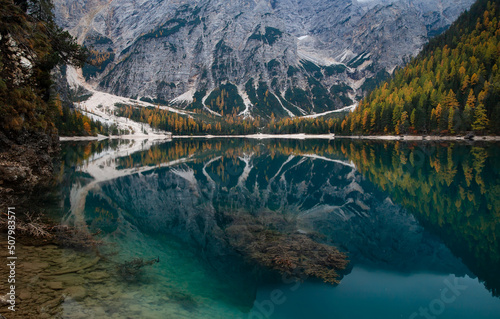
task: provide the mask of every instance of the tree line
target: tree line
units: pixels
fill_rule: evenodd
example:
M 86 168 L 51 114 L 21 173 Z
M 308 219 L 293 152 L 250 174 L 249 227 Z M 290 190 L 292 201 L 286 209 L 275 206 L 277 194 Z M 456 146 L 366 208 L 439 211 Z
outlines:
M 475 3 L 470 12 L 466 12 L 443 36 L 437 38 L 429 44 L 429 48 L 425 48 L 420 55 L 404 68 L 396 72 L 391 81 L 384 83 L 369 94 L 351 114 L 337 124 L 336 131 L 347 134 L 372 134 L 376 133 L 397 134 L 453 134 L 470 131 L 482 134 L 491 133 L 500 134 L 500 26 L 498 1 L 490 2 L 480 0 Z M 474 21 L 465 25 L 464 21 Z
M 137 107 L 130 105 L 118 105 L 115 115 L 128 118 L 134 121 L 149 124 L 152 128 L 171 132 L 174 134 L 184 134 L 188 135 L 205 134 L 212 134 L 217 135 L 230 134 L 235 135 L 256 133 L 260 124 L 260 120 L 245 119 L 234 114 L 221 117 L 216 115 L 196 113 L 197 117 L 188 116 L 157 107 Z

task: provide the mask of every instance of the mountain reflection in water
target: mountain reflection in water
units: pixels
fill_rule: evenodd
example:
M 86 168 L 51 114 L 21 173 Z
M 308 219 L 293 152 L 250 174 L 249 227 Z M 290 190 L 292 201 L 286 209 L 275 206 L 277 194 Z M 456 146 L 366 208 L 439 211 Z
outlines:
M 68 143 L 64 145 L 61 179 L 64 210 L 63 222 L 78 225 L 92 232 L 100 231 L 103 239 L 114 244 L 101 249 L 115 253 L 112 258 L 120 262 L 137 256 L 148 257 L 160 256 L 161 261 L 152 272 L 149 285 L 159 282 L 168 282 L 168 286 L 207 304 L 224 303 L 232 316 L 251 314 L 255 299 L 266 285 L 279 285 L 282 278 L 268 267 L 287 272 L 279 262 L 303 266 L 319 256 L 300 257 L 288 250 L 296 240 L 314 250 L 333 246 L 346 255 L 347 269 L 343 271 L 333 267 L 340 279 L 359 267 L 408 276 L 421 273 L 475 277 L 484 282 L 491 295 L 499 294 L 499 275 L 491 269 L 500 269 L 499 248 L 500 195 L 499 146 L 494 144 L 479 145 L 422 143 L 295 140 L 193 139 L 172 141 L 158 144 L 142 141 L 111 141 L 84 143 Z M 316 277 L 323 269 L 300 273 L 300 278 Z M 189 309 L 199 313 L 193 317 L 210 316 L 201 309 Z M 305 286 L 316 281 L 309 278 Z M 274 258 L 277 251 L 281 259 Z

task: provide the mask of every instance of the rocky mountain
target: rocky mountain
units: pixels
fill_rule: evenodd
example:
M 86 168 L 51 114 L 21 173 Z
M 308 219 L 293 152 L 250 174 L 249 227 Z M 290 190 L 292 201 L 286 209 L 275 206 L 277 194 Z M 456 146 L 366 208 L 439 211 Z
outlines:
M 472 4 L 473 0 L 337 0 L 333 1 L 317 0 L 248 0 L 146 1 L 54 0 L 57 22 L 92 50 L 93 64 L 83 68 L 83 76 L 98 89 L 118 95 L 191 109 L 204 109 L 213 113 L 267 116 L 297 116 L 324 112 L 353 104 L 367 91 L 417 53 L 430 37 L 443 31 L 461 12 Z

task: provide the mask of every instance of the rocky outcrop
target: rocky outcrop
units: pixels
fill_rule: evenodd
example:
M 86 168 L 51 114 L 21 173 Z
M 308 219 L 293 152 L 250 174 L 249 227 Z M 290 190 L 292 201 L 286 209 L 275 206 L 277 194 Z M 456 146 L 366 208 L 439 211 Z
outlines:
M 367 90 L 417 53 L 430 36 L 441 32 L 465 9 L 471 4 L 473 0 L 443 1 L 378 0 L 370 1 L 342 0 L 330 1 L 318 0 L 228 1 L 218 0 L 180 1 L 141 1 L 132 3 L 122 0 L 106 2 L 91 1 L 56 0 L 55 4 L 58 23 L 67 28 L 83 43 L 94 48 L 96 60 L 101 66 L 83 68 L 84 75 L 99 88 L 118 95 L 167 103 L 172 101 L 183 106 L 197 101 L 194 107 L 208 107 L 218 112 L 216 107 L 205 102 L 211 91 L 227 81 L 234 84 L 253 114 L 290 116 L 322 112 L 351 104 Z M 259 96 L 258 90 L 274 92 L 276 96 L 263 96 Z
M 8 206 L 21 206 L 25 204 L 28 199 L 28 195 L 37 187 L 42 187 L 51 181 L 53 170 L 53 161 L 52 157 L 59 150 L 59 144 L 57 136 L 50 136 L 43 133 L 33 134 L 25 131 L 21 133 L 14 138 L 8 138 L 0 130 L 0 197 L 2 209 Z
M 21 47 L 13 37 L 8 33 L 4 36 L 0 35 L 0 42 L 2 45 L 1 49 L 4 57 L 2 60 L 6 60 L 4 68 L 8 69 L 9 76 L 4 80 L 11 81 L 14 86 L 19 86 L 27 83 L 33 74 L 33 66 L 37 57 L 35 52 L 25 47 Z
M 305 52 L 310 52 L 312 56 L 317 55 L 319 59 L 330 58 L 348 64 L 363 64 L 355 61 L 360 59 L 364 62 L 376 64 L 375 70 L 383 68 L 389 71 L 405 62 L 408 58 L 416 54 L 429 37 L 440 33 L 452 23 L 464 9 L 468 8 L 474 2 L 469 0 L 461 0 L 452 2 L 441 0 L 437 1 L 421 0 L 382 0 L 360 1 L 343 0 L 331 1 L 315 0 L 311 1 L 299 0 L 281 0 L 275 1 L 275 11 L 286 23 L 288 31 L 296 36 L 307 36 L 307 41 L 299 42 L 299 48 Z M 297 23 L 297 14 L 302 17 Z

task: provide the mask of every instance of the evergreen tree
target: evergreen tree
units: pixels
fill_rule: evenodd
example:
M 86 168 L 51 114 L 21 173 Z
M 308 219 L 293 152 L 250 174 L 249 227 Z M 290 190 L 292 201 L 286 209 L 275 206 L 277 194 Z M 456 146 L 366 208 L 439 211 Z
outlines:
M 474 114 L 474 121 L 472 125 L 473 130 L 481 133 L 487 128 L 489 121 L 487 117 L 486 110 L 484 104 L 480 103 L 476 108 Z

